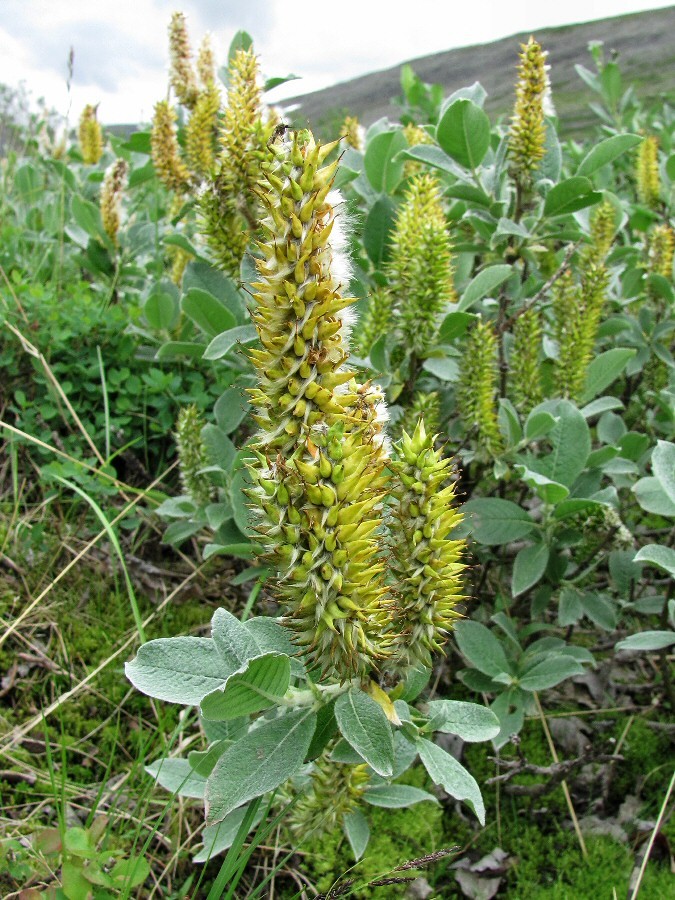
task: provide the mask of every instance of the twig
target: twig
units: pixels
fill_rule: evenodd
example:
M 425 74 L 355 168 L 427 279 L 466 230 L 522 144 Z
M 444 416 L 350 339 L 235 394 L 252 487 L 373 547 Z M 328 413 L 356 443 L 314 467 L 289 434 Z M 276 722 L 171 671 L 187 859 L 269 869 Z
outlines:
M 567 270 L 570 264 L 571 258 L 581 244 L 580 240 L 567 248 L 563 261 L 558 269 L 547 281 L 533 297 L 528 301 L 507 320 L 504 322 L 499 331 L 508 331 L 517 319 L 534 306 L 543 298 L 557 281 Z

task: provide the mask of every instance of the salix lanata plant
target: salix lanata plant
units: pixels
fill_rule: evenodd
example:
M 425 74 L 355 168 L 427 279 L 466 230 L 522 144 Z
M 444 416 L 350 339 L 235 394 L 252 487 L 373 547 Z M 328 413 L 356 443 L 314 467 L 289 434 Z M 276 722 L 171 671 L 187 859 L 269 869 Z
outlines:
M 348 834 L 363 817 L 355 806 L 359 800 L 376 803 L 378 792 L 403 789 L 387 782 L 406 769 L 418 753 L 431 777 L 457 798 L 468 800 L 481 820 L 485 814 L 478 786 L 460 764 L 430 740 L 433 730 L 463 732 L 462 719 L 468 712 L 473 721 L 470 739 L 491 739 L 499 728 L 490 710 L 451 701 L 431 702 L 421 711 L 410 706 L 420 690 L 433 653 L 441 647 L 459 614 L 463 542 L 449 534 L 462 517 L 455 507 L 451 466 L 421 422 L 392 451 L 386 432 L 386 411 L 380 390 L 372 382 L 360 383 L 348 362 L 352 298 L 348 293 L 350 273 L 342 199 L 332 186 L 338 161 L 329 159 L 335 145 L 318 145 L 309 131 L 286 134 L 269 143 L 272 159 L 264 164 L 256 192 L 264 214 L 260 222 L 252 314 L 261 346 L 248 352 L 259 382 L 251 395 L 258 427 L 249 464 L 254 525 L 267 563 L 275 573 L 275 592 L 283 607 L 279 621 L 258 617 L 243 623 L 222 608 L 214 615 L 211 638 L 180 638 L 146 643 L 126 671 L 134 684 L 150 696 L 198 706 L 208 731 L 221 736 L 209 752 L 205 792 L 208 848 L 219 851 L 217 827 L 241 818 L 246 803 L 284 784 L 319 757 L 310 794 L 299 810 L 298 820 L 340 822 Z M 231 738 L 228 722 L 246 722 Z M 164 784 L 161 761 L 150 770 Z M 332 802 L 339 804 L 339 815 L 329 815 Z

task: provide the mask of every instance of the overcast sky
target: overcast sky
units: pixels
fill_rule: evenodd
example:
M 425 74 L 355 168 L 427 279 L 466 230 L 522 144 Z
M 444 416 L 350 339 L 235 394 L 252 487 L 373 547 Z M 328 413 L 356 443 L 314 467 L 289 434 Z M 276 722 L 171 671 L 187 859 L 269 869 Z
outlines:
M 23 80 L 35 98 L 43 96 L 49 105 L 75 122 L 84 103 L 99 103 L 99 118 L 106 123 L 148 121 L 155 102 L 167 94 L 167 25 L 173 10 L 185 11 L 193 44 L 197 46 L 205 32 L 210 32 L 220 59 L 224 59 L 232 36 L 242 27 L 252 34 L 266 77 L 293 73 L 303 78 L 270 93 L 270 102 L 318 89 L 410 59 L 457 47 L 488 42 L 514 33 L 674 5 L 656 0 L 568 0 L 556 3 L 524 0 L 406 0 L 317 0 L 314 4 L 284 0 L 13 0 L 0 0 L 0 82 L 14 86 Z M 69 98 L 66 87 L 69 47 L 74 47 L 74 74 Z

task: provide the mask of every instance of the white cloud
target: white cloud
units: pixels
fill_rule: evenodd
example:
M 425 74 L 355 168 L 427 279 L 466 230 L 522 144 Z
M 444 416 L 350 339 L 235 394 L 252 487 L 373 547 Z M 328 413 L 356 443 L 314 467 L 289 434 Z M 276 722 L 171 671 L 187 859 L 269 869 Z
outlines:
M 270 98 L 275 101 L 450 48 L 486 42 L 519 32 L 671 4 L 648 0 L 568 0 L 564 5 L 520 0 L 475 0 L 471 4 L 418 0 L 404 6 L 391 0 L 341 0 L 340 4 L 308 5 L 276 0 L 79 0 L 0 0 L 0 36 L 4 52 L 0 56 L 0 82 L 16 84 L 23 78 L 36 96 L 42 95 L 63 114 L 70 104 L 75 117 L 85 102 L 99 103 L 102 122 L 140 121 L 149 119 L 154 103 L 166 93 L 167 27 L 172 11 L 182 9 L 187 15 L 193 44 L 196 48 L 206 30 L 211 31 L 217 55 L 223 61 L 234 32 L 242 28 L 252 33 L 266 75 L 298 74 L 303 79 L 278 89 Z M 70 98 L 65 88 L 69 47 L 75 47 L 75 70 Z

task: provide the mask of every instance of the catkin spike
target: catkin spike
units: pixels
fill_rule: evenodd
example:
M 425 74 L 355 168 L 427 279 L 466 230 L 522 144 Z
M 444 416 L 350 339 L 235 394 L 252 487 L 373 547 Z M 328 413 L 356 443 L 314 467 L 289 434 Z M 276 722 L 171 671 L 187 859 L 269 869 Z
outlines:
M 101 188 L 100 205 L 103 228 L 116 246 L 118 242 L 118 234 L 120 223 L 120 215 L 123 192 L 127 181 L 129 167 L 125 159 L 118 158 L 107 168 Z
M 87 104 L 82 111 L 79 122 L 78 136 L 82 157 L 85 164 L 94 165 L 98 163 L 103 153 L 103 136 L 101 126 L 97 118 L 97 107 Z
M 509 374 L 509 382 L 511 397 L 516 407 L 526 414 L 543 399 L 539 364 L 539 356 L 542 338 L 541 320 L 538 311 L 534 308 L 529 308 L 516 319 L 513 331 L 514 341 L 510 359 Z
M 457 608 L 462 599 L 461 574 L 465 567 L 462 561 L 464 541 L 447 538 L 449 533 L 463 518 L 453 505 L 455 499 L 450 460 L 443 458 L 441 452 L 434 449 L 434 435 L 427 433 L 421 418 L 411 436 L 404 430 L 401 442 L 397 447 L 398 458 L 389 464 L 398 477 L 393 484 L 390 525 L 392 560 L 391 566 L 396 595 L 395 629 L 396 638 L 388 665 L 388 671 L 401 673 L 415 664 L 430 665 L 432 654 L 440 649 L 459 614 Z
M 361 321 L 357 341 L 357 349 L 361 355 L 367 356 L 374 342 L 381 336 L 387 332 L 392 321 L 393 305 L 393 297 L 389 289 L 381 286 L 376 286 L 370 295 L 368 308 Z
M 638 148 L 636 166 L 636 173 L 637 191 L 640 201 L 650 208 L 656 209 L 660 201 L 660 179 L 658 165 L 658 156 L 659 140 L 654 134 L 644 138 Z
M 545 108 L 550 90 L 550 86 L 546 61 L 547 53 L 532 36 L 527 44 L 521 45 L 515 105 L 509 132 L 509 155 L 511 159 L 514 178 L 523 187 L 528 187 L 531 183 L 533 174 L 538 167 L 545 152 Z
M 199 79 L 203 88 L 208 88 L 215 84 L 216 80 L 216 67 L 214 55 L 209 34 L 205 34 L 200 46 L 197 58 L 197 71 Z
M 662 276 L 671 282 L 673 278 L 673 259 L 675 248 L 675 233 L 670 225 L 664 224 L 654 225 L 648 236 L 648 271 Z
M 185 16 L 182 12 L 173 12 L 169 27 L 170 69 L 170 82 L 180 103 L 189 109 L 193 108 L 197 100 L 198 94 L 198 87 L 192 64 L 192 55 Z
M 365 149 L 365 130 L 360 124 L 357 116 L 346 116 L 340 128 L 340 136 L 344 138 L 347 145 L 361 152 Z
M 209 503 L 213 495 L 213 488 L 206 474 L 201 471 L 208 465 L 208 460 L 206 450 L 201 434 L 204 423 L 198 409 L 194 404 L 181 408 L 177 419 L 175 436 L 178 454 L 181 480 L 185 493 L 189 495 L 197 506 L 204 506 Z
M 168 188 L 178 193 L 184 192 L 188 189 L 190 176 L 189 170 L 181 160 L 176 132 L 177 114 L 165 99 L 156 103 L 153 119 L 151 137 L 152 160 L 159 179 Z
M 211 173 L 214 165 L 215 157 L 215 144 L 220 104 L 220 93 L 212 81 L 209 86 L 200 92 L 193 108 L 186 130 L 186 154 L 189 167 L 195 176 L 205 176 Z
M 451 246 L 441 199 L 440 185 L 435 175 L 421 174 L 412 177 L 402 205 L 397 216 L 391 243 L 392 248 L 389 269 L 391 288 L 394 297 L 403 344 L 419 357 L 424 357 L 432 345 L 438 331 L 440 314 L 455 298 L 451 257 Z
M 275 127 L 271 121 L 264 124 L 258 61 L 253 51 L 239 49 L 230 63 L 227 104 L 219 133 L 220 152 L 217 159 L 213 177 L 200 196 L 200 208 L 207 240 L 218 265 L 231 275 L 238 276 L 242 260 L 252 232 L 262 212 L 257 196 L 262 163 L 270 159 L 272 153 L 269 143 Z
M 478 444 L 488 456 L 498 455 L 503 448 L 503 441 L 499 430 L 496 406 L 498 372 L 497 363 L 497 340 L 493 328 L 481 319 L 471 331 L 462 360 L 460 379 L 457 395 L 457 405 L 467 431 L 476 430 Z
M 253 318 L 263 349 L 249 354 L 258 376 L 258 388 L 251 393 L 260 430 L 256 441 L 257 458 L 250 468 L 254 486 L 250 496 L 258 511 L 258 528 L 264 548 L 278 573 L 278 594 L 285 604 L 285 622 L 295 633 L 296 641 L 323 674 L 341 681 L 366 674 L 387 652 L 385 633 L 388 618 L 380 533 L 386 481 L 384 468 L 387 461 L 383 398 L 371 384 L 358 384 L 347 367 L 349 307 L 356 300 L 342 296 L 342 286 L 349 281 L 343 223 L 334 210 L 342 202 L 337 192 L 329 194 L 334 166 L 320 167 L 330 147 L 317 146 L 308 130 L 274 145 L 275 160 L 265 168 L 259 194 L 268 212 L 261 224 L 262 233 Z

